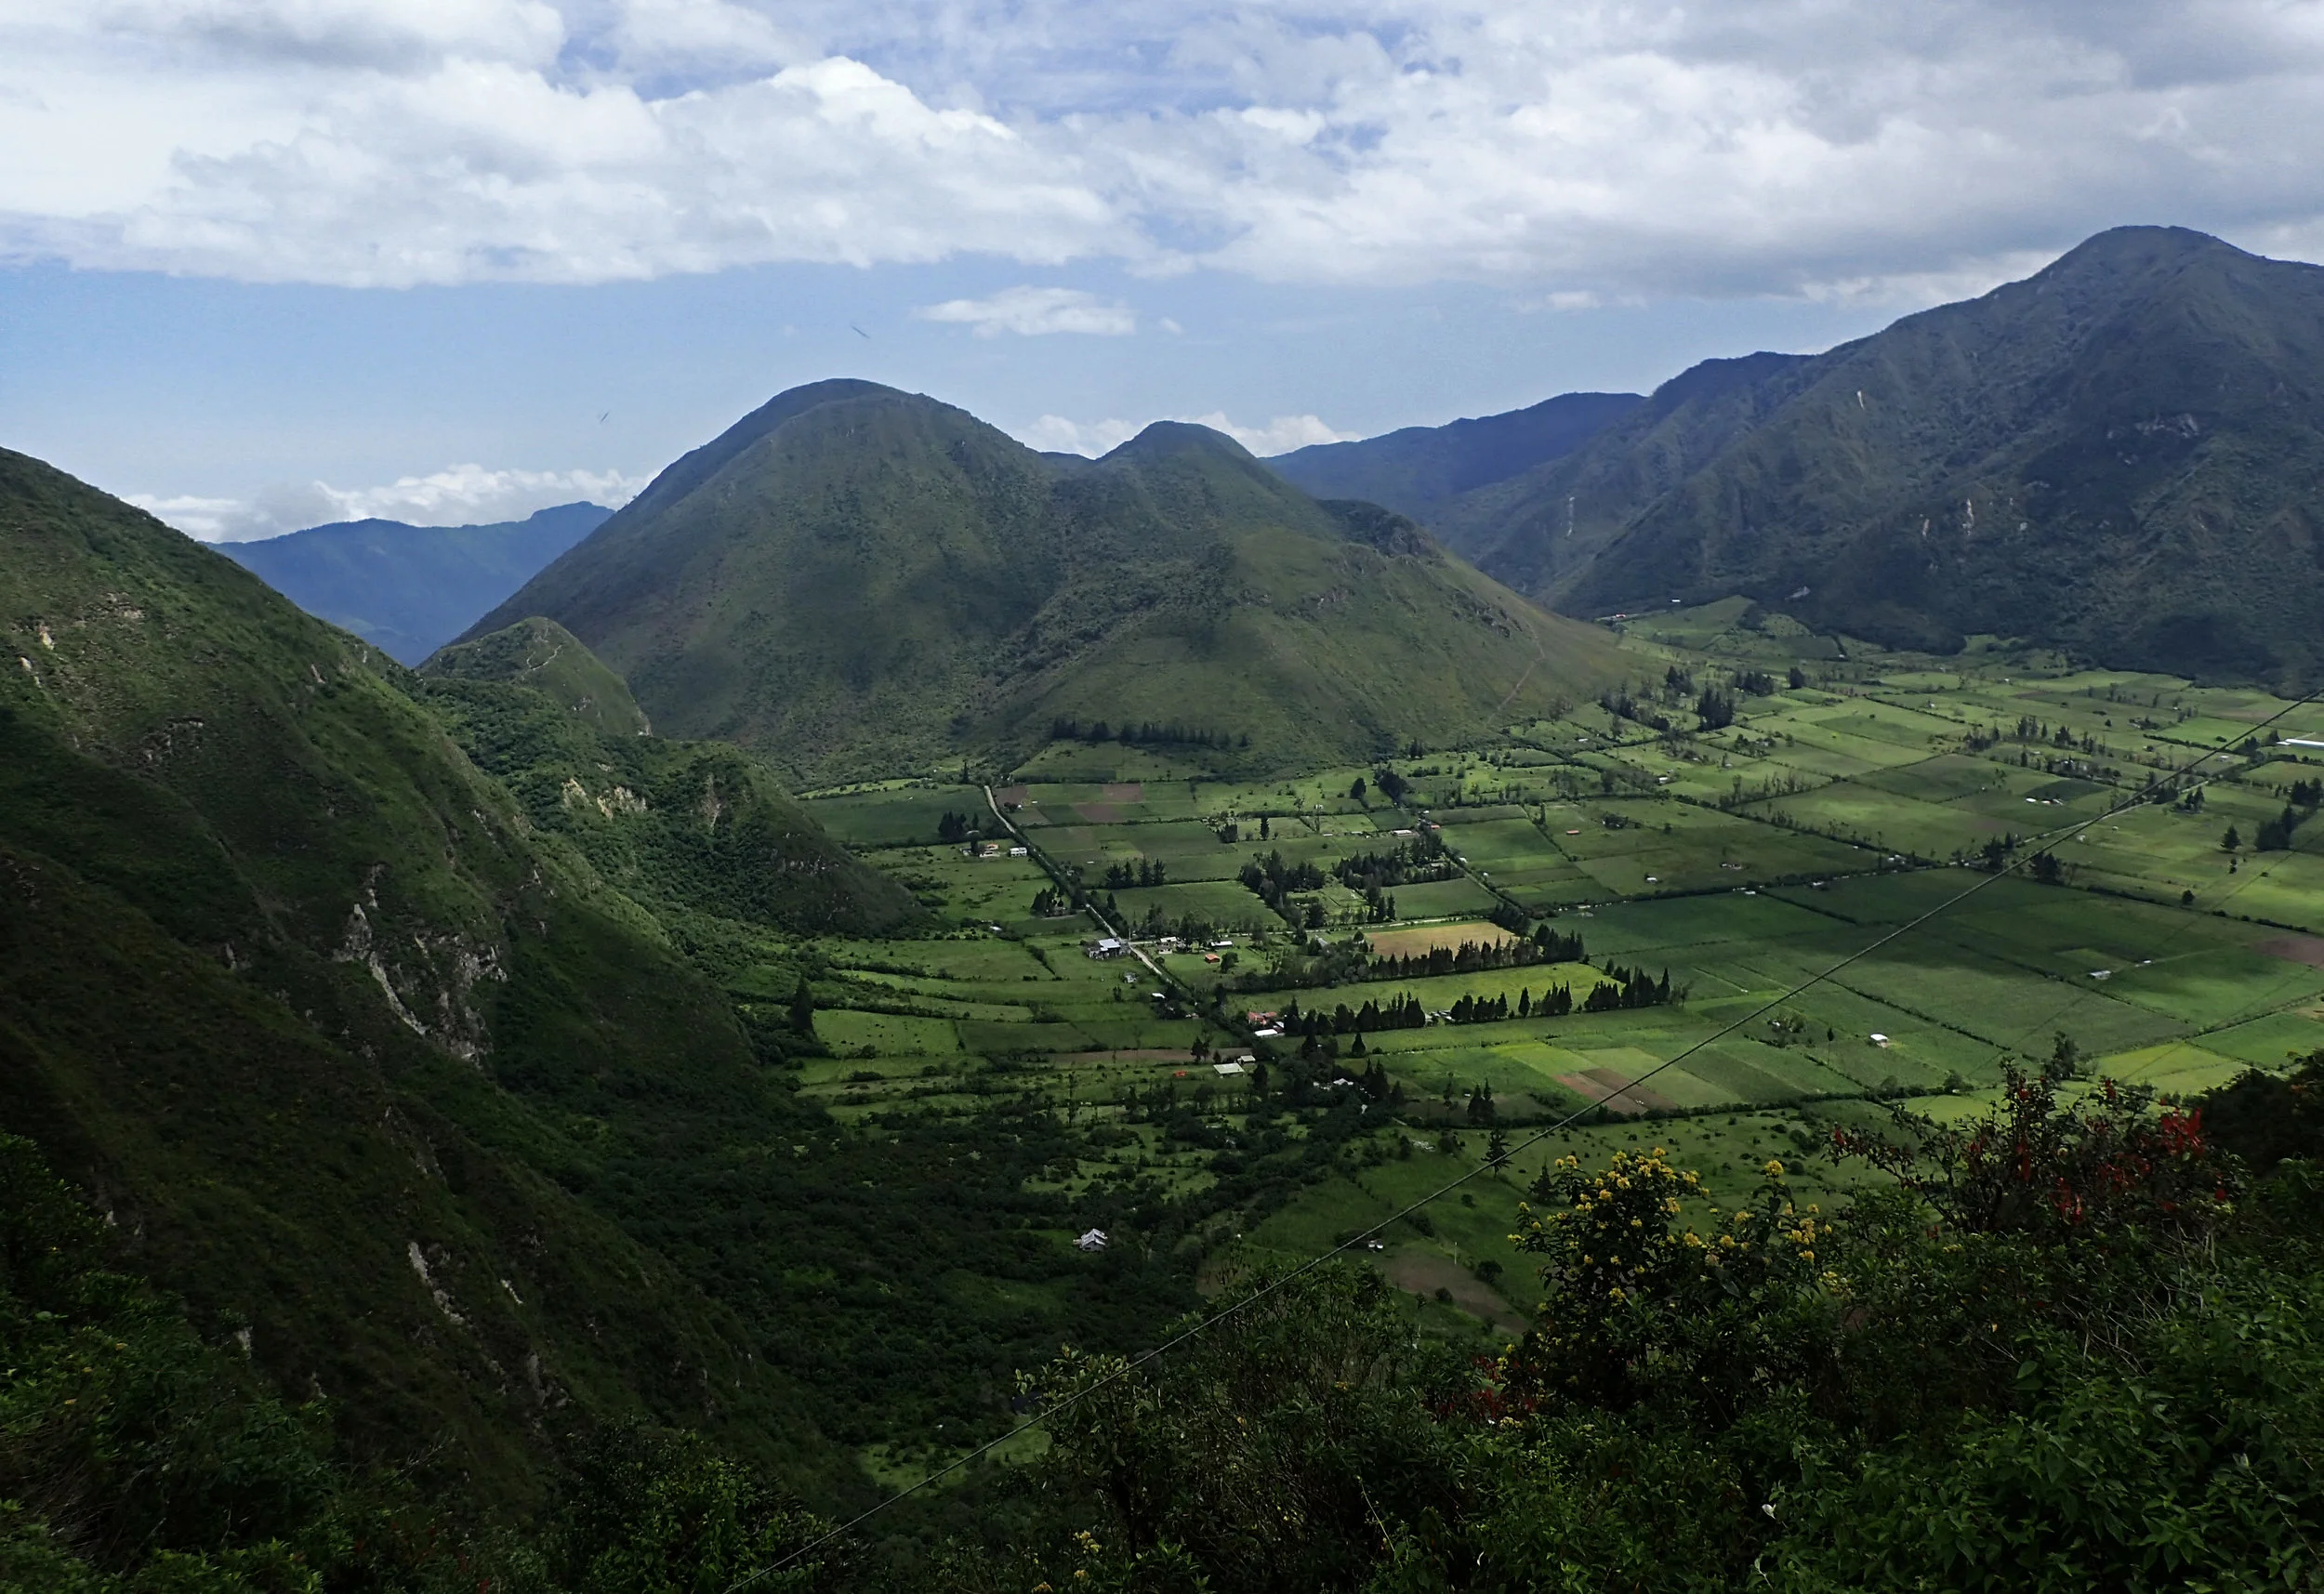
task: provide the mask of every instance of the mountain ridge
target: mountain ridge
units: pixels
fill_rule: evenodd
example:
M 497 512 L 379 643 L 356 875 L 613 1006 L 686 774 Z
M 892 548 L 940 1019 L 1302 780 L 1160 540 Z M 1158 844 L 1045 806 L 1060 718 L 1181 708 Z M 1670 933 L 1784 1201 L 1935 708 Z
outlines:
M 921 769 L 963 756 L 1010 763 L 1037 750 L 1053 722 L 1129 721 L 1178 727 L 1192 744 L 1279 759 L 1360 760 L 1507 709 L 1514 719 L 1593 692 L 1619 672 L 1608 642 L 1472 573 L 1414 526 L 1319 506 L 1225 436 L 1185 423 L 1156 423 L 1096 462 L 1063 469 L 964 412 L 934 400 L 850 381 L 791 390 L 697 452 L 473 627 L 473 637 L 536 613 L 558 621 L 623 674 L 654 722 L 685 736 L 727 738 L 766 747 L 789 777 L 809 782 Z
M 1567 613 L 1593 615 L 1739 594 L 1814 626 L 1882 642 L 1947 651 L 1975 631 L 2021 637 L 2114 665 L 2299 685 L 2324 667 L 2324 602 L 2317 583 L 2324 530 L 2314 509 L 2324 485 L 2324 268 L 2256 257 L 2187 228 L 2120 227 L 2093 236 L 2030 278 L 1915 314 L 1817 355 L 1763 353 L 1694 365 L 1569 449 L 1432 504 L 1420 517 L 1447 546 L 1501 581 Z
M 1436 427 L 1409 427 L 1354 441 L 1311 445 L 1266 459 L 1270 468 L 1317 497 L 1368 501 L 1424 522 L 1444 504 L 1563 456 L 1645 402 L 1641 394 L 1578 392 L 1563 394 L 1512 412 L 1459 419 Z

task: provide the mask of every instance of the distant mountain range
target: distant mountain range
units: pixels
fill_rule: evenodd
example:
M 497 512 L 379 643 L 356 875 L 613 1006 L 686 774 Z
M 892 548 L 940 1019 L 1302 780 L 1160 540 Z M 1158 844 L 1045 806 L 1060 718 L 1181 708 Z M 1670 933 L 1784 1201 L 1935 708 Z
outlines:
M 1466 494 L 1565 456 L 1647 401 L 1636 394 L 1570 393 L 1511 413 L 1458 420 L 1437 428 L 1408 428 L 1358 441 L 1312 445 L 1266 461 L 1285 478 L 1319 497 L 1365 499 L 1431 524 Z
M 572 504 L 507 525 L 426 529 L 371 520 L 224 548 L 305 608 L 416 664 L 446 641 L 548 612 L 604 654 L 658 721 L 756 742 L 796 775 L 1028 744 L 1046 718 L 1147 721 L 1253 736 L 1298 757 L 1348 757 L 1420 731 L 1422 697 L 1472 715 L 1511 686 L 1427 616 L 1473 601 L 1540 619 L 1510 593 L 1585 617 L 1741 593 L 1824 630 L 1943 651 L 1981 631 L 2060 645 L 2106 664 L 2292 683 L 2324 669 L 2324 269 L 2262 259 L 2188 230 L 2126 227 L 2097 235 L 2035 276 L 1816 356 L 1766 353 L 1700 362 L 1647 395 L 1572 392 L 1514 412 L 1290 452 L 1259 471 L 1236 445 L 1196 428 L 1157 426 L 1101 461 L 1031 452 L 955 409 L 863 382 L 825 382 L 786 393 L 671 467 L 621 515 Z M 1374 504 L 1427 528 L 1376 567 L 1436 589 L 1416 603 L 1355 575 L 1347 501 Z M 1301 607 L 1344 590 L 1378 600 L 1294 639 Z M 1417 678 L 1380 668 L 1382 646 L 1432 661 Z
M 1414 517 L 1488 573 L 1567 613 L 1591 615 L 1742 593 L 1817 626 L 1884 642 L 1951 649 L 1968 633 L 1995 632 L 2053 643 L 2110 665 L 2291 683 L 2315 680 L 2324 662 L 2324 268 L 2263 259 L 2187 230 L 2136 227 L 2102 232 L 2029 280 L 1905 319 L 1878 334 L 1813 357 L 1764 354 L 1697 364 L 1638 403 L 1584 394 L 1504 415 L 1291 454 L 1270 463 L 1316 494 L 1364 494 Z M 1571 414 L 1578 426 L 1553 429 L 1534 418 Z
M 623 675 L 657 728 L 749 744 L 801 782 L 891 773 L 969 756 L 1015 762 L 1051 740 L 1131 726 L 1182 751 L 1241 766 L 1349 763 L 1558 710 L 1596 694 L 1624 665 L 1604 634 L 1548 613 L 1451 557 L 1405 518 L 1366 503 L 1319 502 L 1286 483 L 1227 437 L 1197 426 L 1159 423 L 1099 461 L 1040 455 L 959 409 L 864 381 L 830 381 L 786 392 L 667 469 L 638 498 L 474 626 L 477 636 L 538 614 L 557 621 Z
M 418 526 L 380 519 L 326 524 L 263 540 L 219 545 L 219 550 L 251 570 L 310 613 L 354 633 L 407 665 L 416 665 L 521 586 L 526 579 L 602 523 L 612 511 L 595 504 L 573 503 L 541 510 L 521 521 L 446 527 Z

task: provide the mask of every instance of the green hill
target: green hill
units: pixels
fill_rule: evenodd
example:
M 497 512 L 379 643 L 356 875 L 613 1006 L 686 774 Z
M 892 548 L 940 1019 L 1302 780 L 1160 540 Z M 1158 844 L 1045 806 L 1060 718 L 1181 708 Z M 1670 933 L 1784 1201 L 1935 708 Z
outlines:
M 1944 647 L 1973 632 L 1999 632 L 2062 645 L 2108 664 L 2290 682 L 2313 680 L 2324 661 L 2324 594 L 2317 577 L 2324 465 L 2324 269 L 2260 258 L 2185 229 L 2124 228 L 2098 235 L 2030 279 L 1921 314 L 1810 360 L 1772 355 L 1696 368 L 1566 457 L 1462 497 L 1433 523 L 1486 570 L 1573 613 L 1598 613 L 1740 592 L 1827 628 L 1891 642 Z
M 481 1508 L 528 1495 L 555 1431 L 625 1412 L 702 1424 L 825 1490 L 852 1469 L 817 1434 L 740 1319 L 638 1240 L 640 1219 L 610 1196 L 612 1168 L 689 1122 L 797 1119 L 725 997 L 680 954 L 662 924 L 474 767 L 413 694 L 419 683 L 363 642 L 307 617 L 231 562 L 34 460 L 0 452 L 0 1129 L 25 1135 L 101 1206 L 128 1262 L 182 1296 L 205 1334 L 245 1335 L 250 1357 L 284 1390 L 322 1397 L 356 1459 L 427 1462 Z M 528 690 L 562 728 L 577 719 Z
M 1062 722 L 1152 725 L 1225 762 L 1316 766 L 1552 711 L 1621 674 L 1606 639 L 1541 611 L 1450 557 L 1405 520 L 1365 506 L 1321 505 L 1289 486 L 1231 441 L 1199 427 L 1158 424 L 1095 464 L 1053 462 L 952 406 L 863 383 L 836 381 L 786 393 L 668 469 L 646 493 L 478 625 L 475 636 L 537 613 L 554 618 L 622 673 L 659 728 L 755 746 L 792 778 L 818 781 L 925 768 L 966 756 L 1007 763 L 1035 751 Z
M 612 511 L 595 504 L 574 503 L 540 510 L 522 521 L 446 527 L 420 526 L 376 519 L 313 527 L 271 538 L 219 546 L 218 550 L 250 569 L 309 613 L 359 635 L 406 664 L 416 664 L 604 520 Z
M 422 675 L 446 680 L 495 681 L 537 692 L 572 717 L 586 731 L 614 738 L 650 734 L 651 726 L 623 680 L 555 622 L 534 616 L 496 632 L 441 651 L 423 666 Z
M 896 930 L 920 914 L 908 891 L 834 844 L 752 755 L 728 744 L 673 743 L 644 733 L 644 720 L 620 679 L 555 622 L 535 618 L 441 652 L 423 668 L 420 692 L 479 766 L 502 780 L 538 830 L 573 842 L 602 877 L 664 917 L 690 914 L 802 932 L 878 935 Z

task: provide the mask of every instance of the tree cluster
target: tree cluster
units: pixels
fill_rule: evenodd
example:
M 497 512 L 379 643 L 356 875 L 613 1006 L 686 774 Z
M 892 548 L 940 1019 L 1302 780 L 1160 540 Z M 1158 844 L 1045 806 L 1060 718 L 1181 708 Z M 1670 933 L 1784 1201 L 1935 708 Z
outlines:
M 1113 742 L 1125 745 L 1168 745 L 1215 748 L 1248 748 L 1250 736 L 1171 723 L 1125 722 L 1116 728 L 1101 719 L 1085 725 L 1076 719 L 1061 717 L 1053 720 L 1049 735 L 1051 742 L 1077 742 L 1093 744 Z
M 1127 861 L 1116 861 L 1109 863 L 1103 878 L 1103 888 L 1111 890 L 1164 885 L 1168 883 L 1166 863 L 1142 858 L 1133 863 Z
M 1258 896 L 1272 911 L 1284 912 L 1287 898 L 1296 892 L 1322 889 L 1327 877 L 1312 860 L 1287 863 L 1278 850 L 1272 851 L 1245 864 L 1237 876 L 1242 885 Z
M 1657 980 L 1640 968 L 1618 965 L 1610 960 L 1604 966 L 1607 980 L 1593 986 L 1582 1002 L 1582 1011 L 1592 1013 L 1648 1008 L 1684 998 L 1685 992 L 1683 987 L 1674 994 L 1667 968 Z
M 1278 1016 L 1278 1023 L 1287 1035 L 1329 1036 L 1425 1027 L 1427 1016 L 1417 997 L 1401 994 L 1383 1002 L 1368 999 L 1355 1009 L 1341 1002 L 1328 1014 L 1321 1009 L 1302 1010 L 1295 1000 L 1288 1002 Z
M 2248 1187 L 2192 1112 L 2113 1095 L 2067 1108 L 2039 1080 L 2016 1077 L 1998 1112 L 1950 1128 L 1900 1114 L 1892 1140 L 1836 1140 L 1837 1156 L 1878 1155 L 1896 1175 L 1830 1215 L 1795 1192 L 1781 1161 L 1769 1161 L 1745 1201 L 1718 1204 L 1660 1149 L 1554 1164 L 1534 1186 L 1516 1226 L 1543 1279 L 1532 1326 L 1513 1347 L 1474 1355 L 1416 1327 L 1416 1308 L 1365 1265 L 1247 1277 L 1210 1307 L 1233 1322 L 1150 1363 L 1069 1351 L 1024 1378 L 1027 1393 L 1055 1412 L 1050 1450 L 1029 1465 L 1021 1525 L 947 1566 L 947 1583 L 972 1594 L 1038 1587 L 1134 1591 L 1642 1589 L 1961 1588 L 2075 1594 L 2093 1588 L 2313 1587 L 2324 1574 L 2324 1469 L 2323 1247 L 2311 1219 L 2324 1182 L 2299 1160 Z M 2283 1122 L 2293 1088 L 2272 1079 L 2240 1086 L 2261 1122 Z M 2302 1154 L 2324 1152 L 2324 1120 L 2310 1117 Z
M 1420 953 L 1376 956 L 1367 959 L 1362 978 L 1368 980 L 1414 979 L 1529 967 L 1543 964 L 1580 962 L 1587 960 L 1583 940 L 1578 934 L 1565 935 L 1544 923 L 1529 936 L 1494 942 L 1461 942 L 1457 947 L 1434 947 Z
M 2300 824 L 2314 815 L 2320 800 L 2324 800 L 2324 782 L 2301 780 L 2292 784 L 2291 797 L 2279 815 L 2262 823 L 2256 833 L 2255 845 L 2257 851 L 2289 850 L 2295 831 Z
M 1459 877 L 1461 867 L 1446 854 L 1441 839 L 1433 831 L 1426 831 L 1384 851 L 1352 854 L 1334 863 L 1331 874 L 1344 886 L 1355 890 L 1440 881 Z
M 1667 716 L 1659 712 L 1650 701 L 1642 701 L 1634 696 L 1626 685 L 1607 692 L 1600 698 L 1600 705 L 1612 715 L 1642 725 L 1657 732 L 1669 732 L 1673 725 Z

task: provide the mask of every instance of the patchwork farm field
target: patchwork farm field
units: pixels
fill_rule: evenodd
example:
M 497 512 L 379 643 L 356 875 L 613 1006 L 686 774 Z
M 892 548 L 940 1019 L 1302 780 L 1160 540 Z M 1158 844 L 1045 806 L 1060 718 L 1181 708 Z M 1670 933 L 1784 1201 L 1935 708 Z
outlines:
M 1070 1126 L 1078 1146 L 1040 1181 L 1100 1219 L 1174 1203 L 1207 1277 L 1338 1245 L 1466 1171 L 1461 1194 L 1376 1233 L 1367 1254 L 1442 1332 L 1495 1335 L 1520 1322 L 1536 1286 L 1507 1237 L 1515 1203 L 1549 1157 L 1666 1146 L 1719 1203 L 1744 1196 L 1771 1156 L 1834 1202 L 1869 1173 L 1817 1158 L 1834 1126 L 1876 1126 L 1895 1105 L 1953 1117 L 1990 1100 L 2005 1065 L 2069 1057 L 2073 1073 L 2188 1095 L 2324 1047 L 2324 823 L 2312 823 L 2324 752 L 2275 740 L 2324 723 L 2273 698 L 2000 651 L 1937 661 L 1742 626 L 1728 605 L 1631 629 L 1639 678 L 1618 700 L 1509 729 L 1505 738 L 1291 778 L 1219 780 L 1146 748 L 1052 747 L 989 784 L 890 783 L 811 798 L 825 825 L 917 891 L 934 923 L 918 940 L 778 948 L 733 975 L 737 990 L 772 1007 L 807 969 L 822 1055 L 799 1066 L 795 1087 L 849 1122 L 902 1131 L 919 1115 L 1029 1107 Z M 1700 713 L 1704 691 L 1728 694 L 1729 713 Z

